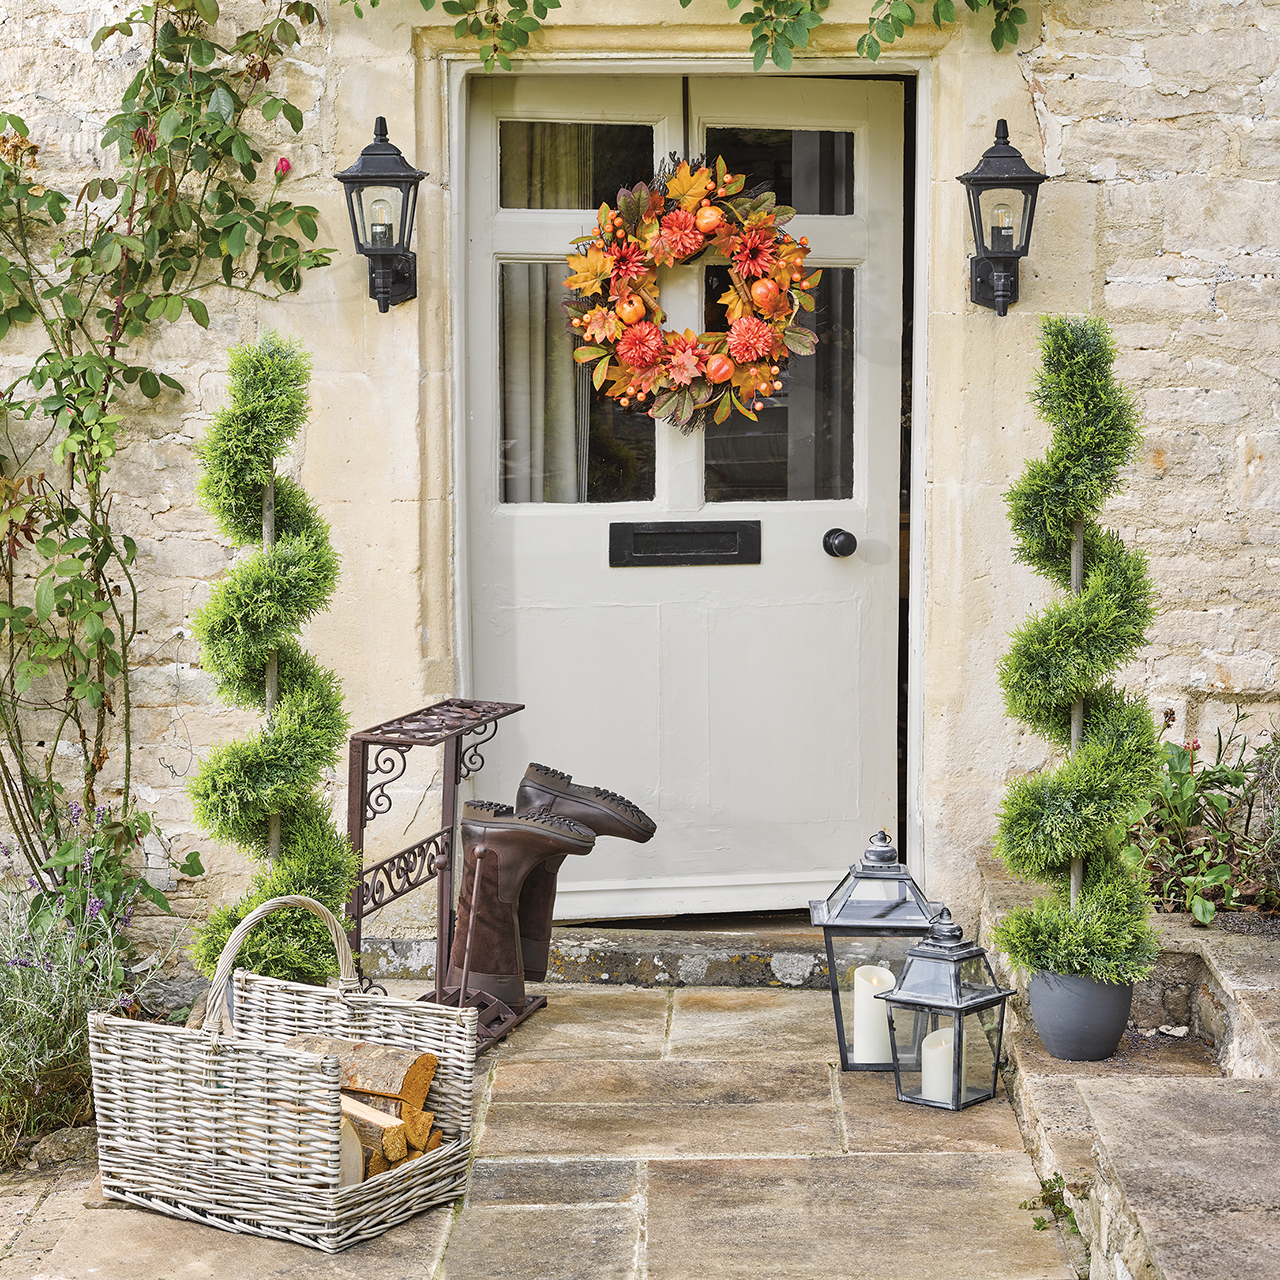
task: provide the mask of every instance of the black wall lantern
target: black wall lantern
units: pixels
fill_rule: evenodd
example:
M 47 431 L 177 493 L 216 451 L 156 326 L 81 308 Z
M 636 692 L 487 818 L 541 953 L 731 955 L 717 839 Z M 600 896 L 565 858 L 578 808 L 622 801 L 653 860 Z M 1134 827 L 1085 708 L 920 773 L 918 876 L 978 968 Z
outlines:
M 1018 259 L 1027 255 L 1039 185 L 1048 177 L 1029 168 L 1018 150 L 1009 145 L 1007 123 L 1001 118 L 997 124 L 995 144 L 987 150 L 973 171 L 957 177 L 966 187 L 976 253 L 971 259 L 971 301 L 1005 315 L 1009 306 L 1018 301 Z
M 932 920 L 942 909 L 940 904 L 930 903 L 903 866 L 886 832 L 873 836 L 859 866 L 851 866 L 848 874 L 825 901 L 810 901 L 811 923 L 823 927 L 842 1068 L 846 1071 L 893 1070 L 887 1017 L 876 997 L 893 989 L 894 975 L 882 966 L 860 963 L 866 956 L 856 940 L 871 937 L 919 938 L 928 934 Z
M 380 313 L 417 296 L 416 257 L 408 248 L 414 222 L 418 184 L 428 175 L 410 166 L 399 149 L 388 141 L 385 117 L 376 118 L 373 141 L 351 167 L 334 175 L 343 184 L 357 252 L 368 258 L 369 296 L 377 301 Z
M 922 943 L 910 950 L 895 989 L 877 996 L 888 1008 L 898 1100 L 958 1111 L 994 1097 L 1001 1051 L 1005 1002 L 1014 992 L 999 988 L 983 948 L 965 940 L 945 908 Z

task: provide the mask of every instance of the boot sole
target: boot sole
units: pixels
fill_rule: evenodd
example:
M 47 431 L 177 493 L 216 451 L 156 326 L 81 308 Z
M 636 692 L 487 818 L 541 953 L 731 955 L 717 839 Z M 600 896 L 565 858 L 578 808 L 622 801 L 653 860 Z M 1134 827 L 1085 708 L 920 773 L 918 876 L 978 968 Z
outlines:
M 608 814 L 634 833 L 633 839 L 638 843 L 646 842 L 656 833 L 656 825 L 646 827 L 637 823 L 608 803 L 588 794 L 589 788 L 575 788 L 571 782 L 563 782 L 550 772 L 537 771 L 531 766 L 523 781 L 524 785 L 548 797 L 548 804 L 558 798 L 563 798 Z
M 595 841 L 595 833 L 580 824 L 568 819 L 556 818 L 555 822 L 548 822 L 538 817 L 529 815 L 516 815 L 512 807 L 492 802 L 465 802 L 461 821 L 466 824 L 509 830 L 527 830 L 532 828 L 588 850 L 593 848 Z M 577 831 L 567 831 L 561 823 L 570 823 Z

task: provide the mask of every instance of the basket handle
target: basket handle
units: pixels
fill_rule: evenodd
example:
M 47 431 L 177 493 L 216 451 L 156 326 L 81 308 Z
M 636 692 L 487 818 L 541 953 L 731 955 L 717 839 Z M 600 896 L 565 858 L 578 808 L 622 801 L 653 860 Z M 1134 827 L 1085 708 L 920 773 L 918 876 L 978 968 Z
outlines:
M 230 934 L 221 952 L 211 984 L 202 1032 L 215 1034 L 221 1031 L 226 1001 L 226 985 L 230 978 L 243 941 L 252 928 L 266 916 L 283 907 L 304 907 L 326 924 L 339 961 L 339 991 L 344 995 L 360 992 L 360 982 L 343 925 L 322 903 L 304 895 L 285 895 L 268 900 L 250 912 Z

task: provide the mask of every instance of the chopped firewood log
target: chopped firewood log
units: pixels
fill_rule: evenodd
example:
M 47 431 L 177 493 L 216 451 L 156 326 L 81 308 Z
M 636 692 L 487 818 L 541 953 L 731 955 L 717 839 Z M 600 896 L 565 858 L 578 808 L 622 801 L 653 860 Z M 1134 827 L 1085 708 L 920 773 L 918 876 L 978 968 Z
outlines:
M 409 1146 L 424 1149 L 430 1134 L 434 1118 L 433 1113 L 423 1111 L 399 1098 L 387 1098 L 379 1095 L 347 1090 L 343 1090 L 343 1095 L 402 1121 L 405 1125 L 406 1139 Z
M 340 1123 L 340 1186 L 357 1185 L 363 1181 L 365 1174 L 365 1164 L 364 1151 L 355 1128 L 350 1119 L 344 1116 Z
M 341 1094 L 341 1111 L 353 1124 L 363 1146 L 382 1153 L 389 1162 L 401 1159 L 406 1155 L 407 1145 L 405 1125 L 395 1117 L 355 1100 L 348 1095 Z
M 325 1056 L 337 1057 L 340 1064 L 340 1085 L 341 1089 L 400 1099 L 421 1110 L 438 1064 L 436 1055 L 361 1041 L 300 1034 L 286 1041 L 288 1047 Z
M 437 1128 L 432 1131 L 424 1149 L 426 1151 L 434 1150 L 440 1146 L 443 1139 L 443 1131 Z
M 364 1177 L 368 1179 L 391 1168 L 391 1163 L 381 1151 L 376 1151 L 366 1148 L 362 1148 L 364 1160 Z

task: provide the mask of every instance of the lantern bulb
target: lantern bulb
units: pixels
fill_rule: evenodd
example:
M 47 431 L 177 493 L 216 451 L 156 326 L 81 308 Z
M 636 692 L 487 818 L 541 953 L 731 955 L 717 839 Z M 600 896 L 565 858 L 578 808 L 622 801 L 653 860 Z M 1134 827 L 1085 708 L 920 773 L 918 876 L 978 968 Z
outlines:
M 991 253 L 1013 253 L 1013 211 L 1007 204 L 1001 203 L 993 208 L 991 214 Z
M 370 205 L 370 246 L 377 248 L 390 248 L 393 244 L 391 210 L 389 202 L 384 199 L 377 199 Z

